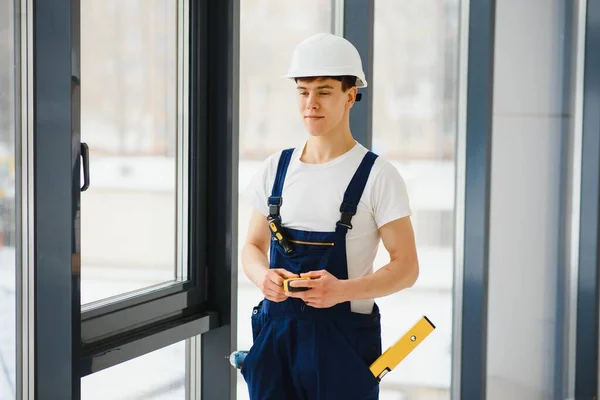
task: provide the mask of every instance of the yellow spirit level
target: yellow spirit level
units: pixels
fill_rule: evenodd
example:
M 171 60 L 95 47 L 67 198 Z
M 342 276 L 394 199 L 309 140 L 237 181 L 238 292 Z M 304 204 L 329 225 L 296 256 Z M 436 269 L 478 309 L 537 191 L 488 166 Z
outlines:
M 381 380 L 387 373 L 391 371 L 409 354 L 435 329 L 435 325 L 424 315 L 410 330 L 395 343 L 391 346 L 370 366 L 370 370 L 377 379 Z
M 290 282 L 300 280 L 310 280 L 310 278 L 308 277 L 293 277 L 295 278 L 290 278 L 284 279 L 283 286 L 284 291 L 289 292 L 297 292 L 309 290 L 311 288 L 303 287 L 295 287 L 290 285 Z

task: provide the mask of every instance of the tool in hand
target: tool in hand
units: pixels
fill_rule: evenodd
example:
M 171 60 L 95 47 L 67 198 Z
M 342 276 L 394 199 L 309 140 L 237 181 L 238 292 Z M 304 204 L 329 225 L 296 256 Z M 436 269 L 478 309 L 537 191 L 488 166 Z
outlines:
M 412 328 L 395 343 L 386 350 L 376 361 L 371 364 L 370 369 L 374 376 L 380 381 L 385 375 L 391 371 L 417 347 L 436 327 L 426 316 L 423 316 Z
M 281 245 L 286 254 L 292 253 L 293 249 L 290 243 L 287 239 L 282 226 L 278 219 L 269 219 L 269 227 L 273 235 L 273 238 Z
M 248 353 L 248 351 L 242 350 L 238 351 L 235 351 L 228 357 L 231 365 L 237 369 L 241 369 L 243 365 L 243 363 Z
M 308 290 L 311 288 L 305 287 L 298 287 L 290 285 L 291 281 L 308 280 L 312 279 L 309 277 L 293 277 L 295 278 L 290 278 L 284 279 L 283 283 L 283 287 L 284 291 L 291 292 L 299 292 Z

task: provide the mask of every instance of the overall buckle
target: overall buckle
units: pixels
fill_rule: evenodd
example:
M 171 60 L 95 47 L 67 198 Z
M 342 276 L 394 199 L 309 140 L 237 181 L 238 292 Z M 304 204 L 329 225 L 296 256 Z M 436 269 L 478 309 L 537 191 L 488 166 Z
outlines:
M 279 216 L 280 208 L 282 204 L 282 197 L 279 196 L 275 197 L 271 196 L 273 197 L 269 197 L 268 204 L 269 202 L 269 214 L 270 218 L 275 218 Z
M 352 218 L 356 213 L 356 207 L 346 203 L 342 203 L 340 207 L 341 217 L 337 224 L 345 227 L 349 229 L 352 229 L 353 227 L 351 223 Z

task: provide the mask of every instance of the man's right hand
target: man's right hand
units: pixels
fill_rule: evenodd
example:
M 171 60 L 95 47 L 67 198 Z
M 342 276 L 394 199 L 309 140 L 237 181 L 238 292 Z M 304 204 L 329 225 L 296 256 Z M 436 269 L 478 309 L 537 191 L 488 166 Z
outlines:
M 281 268 L 275 268 L 273 269 L 268 269 L 259 285 L 260 290 L 262 291 L 266 299 L 275 302 L 282 302 L 288 298 L 283 289 L 283 279 L 298 277 L 298 275 Z

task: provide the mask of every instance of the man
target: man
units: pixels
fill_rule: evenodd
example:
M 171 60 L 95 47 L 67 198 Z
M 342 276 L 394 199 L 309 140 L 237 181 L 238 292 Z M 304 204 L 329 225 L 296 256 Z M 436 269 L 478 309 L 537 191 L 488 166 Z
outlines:
M 349 113 L 359 97 L 356 89 L 367 86 L 358 50 L 346 39 L 330 34 L 318 34 L 305 40 L 295 48 L 287 77 L 296 81 L 298 109 L 308 135 L 304 146 L 279 152 L 266 159 L 244 194 L 254 208 L 242 254 L 242 269 L 264 294 L 264 300 L 254 307 L 251 321 L 254 343 L 244 361 L 241 372 L 247 382 L 251 400 L 338 399 L 378 399 L 379 384 L 368 368 L 381 354 L 380 314 L 374 299 L 411 287 L 418 278 L 418 263 L 410 218 L 411 212 L 404 181 L 393 166 L 355 141 L 350 130 Z M 373 274 L 373 262 L 381 239 L 390 256 L 390 261 Z M 311 278 L 290 283 L 294 291 L 283 291 L 283 280 L 294 277 Z M 270 228 L 269 224 L 285 236 L 282 241 Z

